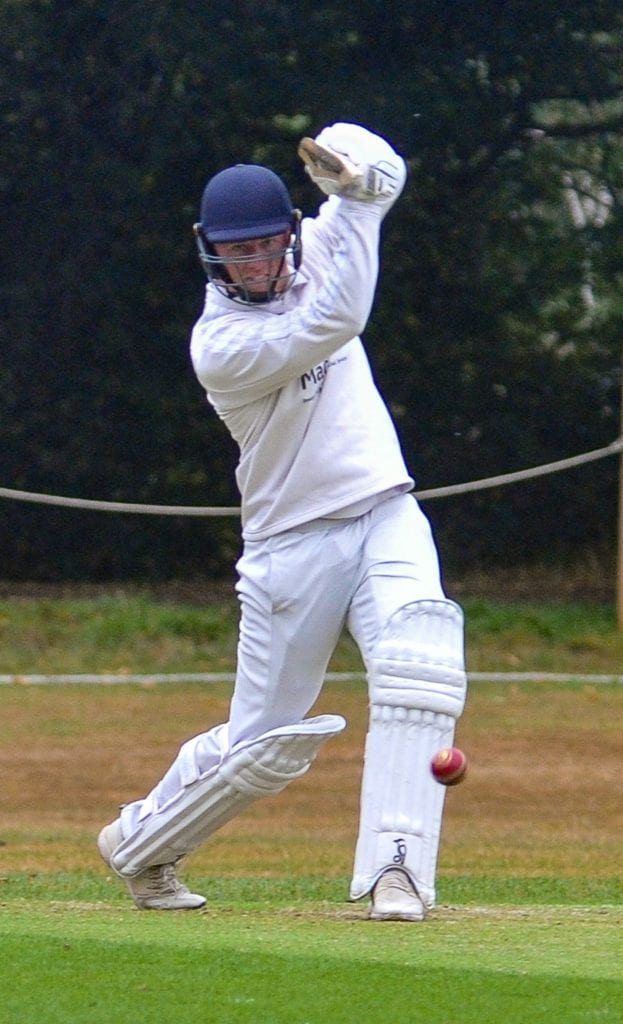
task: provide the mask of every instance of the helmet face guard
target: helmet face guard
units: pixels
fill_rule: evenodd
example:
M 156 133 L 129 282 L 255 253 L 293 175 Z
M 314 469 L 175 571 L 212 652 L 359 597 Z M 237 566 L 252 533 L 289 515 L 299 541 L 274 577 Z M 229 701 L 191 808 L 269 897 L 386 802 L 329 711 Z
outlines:
M 256 254 L 235 256 L 219 256 L 206 237 L 200 221 L 193 226 L 199 259 L 208 279 L 221 293 L 235 301 L 250 304 L 270 301 L 290 287 L 294 280 L 301 261 L 302 250 L 301 241 L 301 211 L 293 210 L 293 222 L 291 226 L 288 244 L 274 249 L 260 255 Z M 265 278 L 254 278 L 252 282 L 245 281 L 244 266 L 264 260 L 267 266 Z M 226 267 L 236 267 L 240 275 L 235 282 Z M 276 272 L 270 269 L 276 260 L 280 260 Z
M 201 203 L 201 220 L 193 226 L 199 258 L 209 280 L 227 297 L 243 303 L 267 302 L 291 286 L 301 261 L 301 213 L 293 208 L 286 186 L 274 172 L 262 166 L 239 164 L 218 173 L 206 184 Z M 288 244 L 263 253 L 243 254 L 225 257 L 217 254 L 215 246 L 221 243 L 240 243 L 276 237 L 281 241 L 287 234 Z M 258 279 L 255 273 L 247 284 L 244 271 L 246 265 L 266 261 L 266 277 Z M 236 268 L 235 281 L 230 275 L 227 266 Z

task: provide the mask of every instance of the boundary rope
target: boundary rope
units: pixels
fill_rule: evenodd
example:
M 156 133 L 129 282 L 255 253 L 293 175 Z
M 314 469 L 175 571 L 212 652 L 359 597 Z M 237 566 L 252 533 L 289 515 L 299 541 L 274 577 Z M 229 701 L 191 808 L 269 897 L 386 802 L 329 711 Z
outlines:
M 0 675 L 0 685 L 19 685 L 26 686 L 79 684 L 86 685 L 134 685 L 151 686 L 170 683 L 194 683 L 211 684 L 224 683 L 233 684 L 235 678 L 234 673 L 173 673 L 169 674 L 95 674 L 8 674 Z M 623 684 L 623 675 L 607 675 L 541 672 L 492 672 L 468 672 L 468 682 L 500 682 L 504 683 L 539 682 L 601 684 Z M 333 673 L 329 672 L 325 676 L 326 683 L 338 683 L 352 681 L 365 681 L 364 672 L 351 672 Z
M 93 500 L 38 493 L 0 487 L 0 498 L 35 503 L 110 512 L 159 515 L 201 516 L 205 517 L 234 516 L 240 514 L 240 506 L 174 506 Z M 623 451 L 623 436 L 606 446 L 578 455 L 527 469 L 472 481 L 432 489 L 415 491 L 415 497 L 419 499 L 433 499 L 506 485 L 573 468 Z

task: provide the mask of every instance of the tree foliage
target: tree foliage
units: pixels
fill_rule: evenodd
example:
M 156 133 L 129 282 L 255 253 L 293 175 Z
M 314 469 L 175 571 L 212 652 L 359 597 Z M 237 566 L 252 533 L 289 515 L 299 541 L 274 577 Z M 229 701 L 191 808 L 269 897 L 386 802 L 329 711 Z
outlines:
M 201 505 L 234 504 L 235 450 L 191 374 L 187 337 L 202 303 L 203 281 L 190 234 L 204 183 L 213 172 L 234 161 L 267 162 L 286 178 L 296 203 L 312 213 L 318 201 L 295 156 L 297 138 L 335 120 L 356 120 L 386 135 L 409 159 L 410 184 L 386 224 L 380 289 L 367 337 L 375 373 L 396 417 L 406 454 L 421 487 L 428 488 L 552 461 L 612 441 L 618 432 L 620 374 L 623 15 L 615 2 L 538 4 L 529 0 L 398 3 L 243 3 L 115 0 L 0 0 L 0 115 L 3 125 L 0 178 L 3 219 L 0 296 L 4 412 L 0 426 L 0 481 L 5 487 L 110 500 Z M 23 577 L 168 575 L 226 571 L 236 550 L 238 525 L 230 520 L 162 519 L 43 509 L 5 502 L 0 508 L 5 576 Z M 449 499 L 427 506 L 444 549 L 455 565 L 565 553 L 587 542 L 613 544 L 616 466 L 609 460 L 590 468 L 503 490 Z

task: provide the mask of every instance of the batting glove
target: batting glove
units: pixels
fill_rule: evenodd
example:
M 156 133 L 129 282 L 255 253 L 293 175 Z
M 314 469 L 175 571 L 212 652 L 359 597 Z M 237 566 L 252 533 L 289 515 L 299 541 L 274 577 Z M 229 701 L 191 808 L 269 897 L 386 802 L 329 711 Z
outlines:
M 339 123 L 324 129 L 315 139 L 306 137 L 301 140 L 298 149 L 298 154 L 304 162 L 306 171 L 315 184 L 327 195 L 337 195 L 355 199 L 392 201 L 400 194 L 406 177 L 405 163 L 384 139 L 357 125 Z

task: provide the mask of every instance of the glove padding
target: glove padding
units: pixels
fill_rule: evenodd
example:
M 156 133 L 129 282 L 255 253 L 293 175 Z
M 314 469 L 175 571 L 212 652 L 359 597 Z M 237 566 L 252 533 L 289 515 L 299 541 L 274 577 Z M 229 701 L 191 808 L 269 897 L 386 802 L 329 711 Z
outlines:
M 369 201 L 378 200 L 388 205 L 396 199 L 403 188 L 406 177 L 406 167 L 404 161 L 385 140 L 359 125 L 344 123 L 337 123 L 322 130 L 316 139 L 303 138 L 297 151 L 305 164 L 305 170 L 317 186 L 327 195 L 337 195 L 349 198 Z

